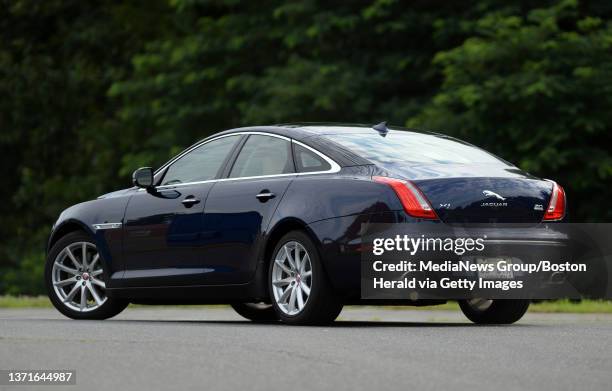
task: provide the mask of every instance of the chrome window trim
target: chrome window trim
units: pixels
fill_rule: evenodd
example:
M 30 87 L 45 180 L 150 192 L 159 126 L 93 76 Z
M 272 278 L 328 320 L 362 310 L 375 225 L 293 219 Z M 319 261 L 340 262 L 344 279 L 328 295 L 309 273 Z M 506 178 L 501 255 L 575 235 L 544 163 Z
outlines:
M 284 136 L 258 131 L 246 131 L 222 135 L 211 139 L 193 146 L 177 156 L 165 164 L 156 171 L 155 175 L 162 172 L 166 168 L 185 155 L 195 149 L 203 145 L 218 139 L 238 135 L 261 135 L 279 138 L 301 146 L 311 151 L 319 156 L 327 162 L 332 167 L 328 170 L 299 173 L 291 173 L 232 178 L 223 178 L 167 185 L 156 186 L 155 188 L 161 190 L 193 185 L 218 182 L 224 182 L 241 180 L 262 179 L 280 177 L 327 174 L 339 172 L 342 168 L 335 161 L 319 151 L 303 143 Z M 142 188 L 137 191 L 145 191 Z

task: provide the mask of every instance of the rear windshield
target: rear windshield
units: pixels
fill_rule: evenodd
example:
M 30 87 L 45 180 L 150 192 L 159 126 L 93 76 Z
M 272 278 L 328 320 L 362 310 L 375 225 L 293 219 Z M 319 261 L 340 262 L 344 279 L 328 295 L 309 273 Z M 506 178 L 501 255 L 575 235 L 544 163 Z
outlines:
M 376 163 L 386 164 L 390 163 L 409 162 L 419 164 L 462 164 L 483 163 L 507 165 L 503 161 L 488 153 L 475 147 L 442 136 L 398 131 L 391 131 L 384 137 L 375 132 L 369 133 L 339 134 L 329 134 L 324 136 L 343 146 L 364 158 Z

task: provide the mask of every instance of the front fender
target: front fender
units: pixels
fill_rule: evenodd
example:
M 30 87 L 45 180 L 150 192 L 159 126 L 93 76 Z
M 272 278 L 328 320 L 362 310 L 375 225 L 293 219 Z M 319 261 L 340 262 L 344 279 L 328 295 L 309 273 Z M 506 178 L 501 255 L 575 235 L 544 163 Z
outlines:
M 47 253 L 60 238 L 73 231 L 81 231 L 90 235 L 97 247 L 101 257 L 112 280 L 114 274 L 123 271 L 123 265 L 121 257 L 122 249 L 122 226 L 129 195 L 124 197 L 102 198 L 78 204 L 71 207 L 62 212 L 54 225 L 50 234 L 47 246 Z M 96 229 L 95 224 L 119 223 L 114 229 Z
M 53 226 L 51 231 L 47 242 L 46 253 L 48 254 L 55 243 L 69 232 L 78 231 L 83 231 L 90 235 L 94 238 L 95 232 L 92 227 L 81 221 L 75 218 L 60 218 Z

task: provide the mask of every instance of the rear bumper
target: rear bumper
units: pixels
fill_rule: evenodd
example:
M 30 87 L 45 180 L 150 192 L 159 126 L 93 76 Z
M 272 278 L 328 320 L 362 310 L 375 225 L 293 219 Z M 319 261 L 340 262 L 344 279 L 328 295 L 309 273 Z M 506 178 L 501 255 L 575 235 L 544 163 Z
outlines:
M 374 214 L 349 216 L 325 220 L 313 223 L 309 227 L 319 241 L 320 253 L 328 276 L 337 293 L 345 297 L 349 301 L 365 298 L 362 286 L 362 279 L 366 277 L 362 270 L 363 259 L 372 258 L 372 241 L 373 235 L 377 237 L 394 237 L 399 234 L 414 236 L 484 237 L 485 251 L 476 253 L 470 252 L 450 257 L 432 251 L 418 260 L 428 259 L 435 263 L 460 260 L 475 263 L 487 258 L 511 259 L 513 263 L 531 265 L 541 261 L 548 261 L 551 265 L 573 264 L 567 232 L 556 229 L 556 224 L 504 225 L 486 225 L 454 227 L 438 222 L 425 221 L 408 223 L 402 212 L 387 212 Z M 558 291 L 560 283 L 564 283 L 571 278 L 572 273 L 555 270 L 545 270 L 528 273 L 516 271 L 515 276 L 529 274 L 529 283 L 543 288 L 548 287 L 554 291 Z M 460 277 L 472 280 L 478 280 L 479 276 L 478 272 L 460 272 L 429 272 L 416 274 L 417 278 L 442 278 L 446 273 L 450 277 Z M 458 298 L 456 292 L 441 292 L 426 299 L 439 300 Z M 406 260 L 406 254 L 398 254 L 397 261 Z M 386 257 L 386 261 L 393 261 L 393 257 Z M 547 293 L 543 292 L 541 298 L 545 298 Z

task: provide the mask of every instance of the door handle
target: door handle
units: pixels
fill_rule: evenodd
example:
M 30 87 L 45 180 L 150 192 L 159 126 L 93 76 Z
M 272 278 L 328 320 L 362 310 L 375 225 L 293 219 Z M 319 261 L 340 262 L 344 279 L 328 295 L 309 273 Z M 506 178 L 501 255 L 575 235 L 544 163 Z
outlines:
M 196 198 L 193 196 L 188 196 L 188 197 L 181 201 L 181 202 L 184 206 L 188 208 L 191 207 L 196 204 L 200 203 L 200 200 Z
M 266 189 L 264 189 L 258 194 L 256 196 L 257 199 L 262 202 L 266 202 L 268 200 L 276 197 L 276 195 L 268 190 Z

